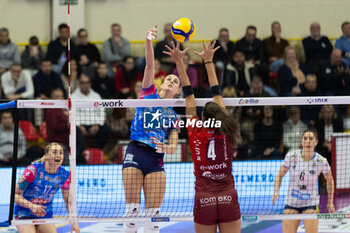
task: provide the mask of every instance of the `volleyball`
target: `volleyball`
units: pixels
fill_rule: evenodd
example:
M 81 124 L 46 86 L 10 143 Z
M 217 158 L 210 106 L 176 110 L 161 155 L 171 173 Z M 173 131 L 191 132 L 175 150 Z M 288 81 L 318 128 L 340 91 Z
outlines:
M 173 23 L 171 32 L 173 37 L 178 41 L 181 42 L 185 42 L 191 40 L 195 34 L 196 29 L 194 24 L 193 21 L 187 18 L 180 18 Z

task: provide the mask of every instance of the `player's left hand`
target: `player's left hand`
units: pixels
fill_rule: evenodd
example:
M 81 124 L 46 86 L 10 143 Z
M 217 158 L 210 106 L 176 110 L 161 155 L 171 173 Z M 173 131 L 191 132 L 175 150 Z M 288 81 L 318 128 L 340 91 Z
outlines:
M 189 49 L 190 48 L 185 48 L 185 49 L 181 51 L 180 46 L 180 44 L 177 40 L 176 45 L 175 45 L 173 41 L 171 41 L 172 46 L 171 48 L 167 45 L 165 45 L 168 51 L 163 51 L 163 53 L 169 55 L 175 62 L 175 63 L 179 62 L 183 62 L 183 58 L 185 54 L 186 54 Z
M 216 51 L 221 47 L 219 46 L 215 47 L 216 41 L 213 42 L 209 41 L 207 47 L 206 45 L 204 41 L 205 40 L 202 40 L 203 50 L 204 51 L 200 52 L 194 51 L 194 53 L 202 58 L 205 63 L 214 61 L 213 60 L 213 56 Z
M 156 146 L 155 149 L 156 147 L 156 152 L 159 153 L 166 153 L 171 154 L 176 152 L 176 148 L 175 147 L 175 152 L 172 146 L 170 145 L 165 144 L 161 142 L 155 142 Z
M 335 212 L 335 208 L 333 203 L 329 203 L 328 202 L 327 207 L 329 213 L 334 213 Z
M 80 233 L 80 229 L 78 223 L 76 222 L 74 222 L 71 227 L 71 233 L 75 232 L 76 233 Z

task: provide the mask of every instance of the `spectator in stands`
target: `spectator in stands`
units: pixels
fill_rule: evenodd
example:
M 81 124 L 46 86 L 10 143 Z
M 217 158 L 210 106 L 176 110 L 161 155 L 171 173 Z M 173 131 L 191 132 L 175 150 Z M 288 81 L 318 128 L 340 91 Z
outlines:
M 239 96 L 243 96 L 242 95 L 244 91 L 249 91 L 250 86 L 252 77 L 256 74 L 256 71 L 254 65 L 245 61 L 245 56 L 242 50 L 235 50 L 231 61 L 227 66 L 226 69 L 224 76 L 224 80 L 222 86 L 223 88 L 227 86 L 234 86 L 236 89 Z
M 101 61 L 101 57 L 99 52 L 97 48 L 94 44 L 89 43 L 88 38 L 88 33 L 86 29 L 82 28 L 83 29 L 78 30 L 77 37 L 77 51 L 78 59 L 80 66 L 81 66 L 84 73 L 88 73 L 95 76 L 95 72 L 99 62 Z
M 16 62 L 14 62 L 11 66 L 9 71 L 5 72 L 2 76 L 1 79 L 1 83 L 3 90 L 5 98 L 12 100 L 23 99 L 28 99 L 33 98 L 34 94 L 34 90 L 32 78 L 29 72 L 27 71 L 22 70 L 22 68 L 20 64 Z
M 321 105 L 314 105 L 310 104 L 312 105 L 302 105 L 300 106 L 301 114 L 301 118 L 308 126 L 313 127 L 315 123 L 315 122 L 318 118 L 319 113 L 321 109 Z M 316 75 L 312 74 L 308 74 L 306 77 L 306 80 L 304 85 L 301 89 L 301 94 L 300 92 L 299 96 L 322 96 L 323 92 L 318 88 L 317 79 Z
M 103 47 L 103 55 L 104 59 L 107 63 L 108 67 L 108 76 L 110 77 L 114 77 L 118 64 L 121 64 L 125 57 L 131 55 L 131 47 L 130 42 L 126 38 L 122 37 L 122 29 L 120 24 L 115 23 L 111 25 L 111 37 L 105 41 L 104 40 Z
M 331 142 L 332 134 L 336 132 L 343 132 L 344 130 L 343 122 L 340 117 L 338 117 L 337 113 L 332 105 L 324 105 L 321 110 L 321 111 L 319 115 L 319 120 L 316 122 L 315 127 L 317 129 L 318 137 L 318 141 L 317 152 L 322 153 L 323 156 L 327 158 L 328 162 L 331 163 L 331 156 L 332 146 Z
M 295 96 L 301 94 L 301 87 L 305 82 L 305 77 L 308 73 L 305 65 L 300 63 L 297 59 L 296 52 L 294 48 L 287 46 L 284 53 L 284 59 L 285 63 L 280 68 L 278 72 L 278 80 L 280 87 L 280 96 Z
M 21 62 L 22 68 L 27 69 L 34 70 L 32 71 L 36 72 L 40 69 L 41 63 L 42 60 L 45 59 L 46 54 L 45 53 L 41 48 L 40 44 L 39 46 L 39 41 L 37 36 L 31 36 L 29 39 L 29 45 L 25 47 L 25 49 L 22 53 L 21 58 Z
M 254 75 L 256 76 L 253 76 L 251 81 L 250 88 L 249 90 L 244 92 L 242 96 L 247 97 L 270 97 L 270 94 L 264 90 L 263 85 L 262 79 L 258 76 Z
M 168 75 L 167 74 L 161 67 L 161 64 L 159 60 L 158 59 L 154 59 L 155 75 L 154 79 L 154 83 L 158 91 L 159 89 L 160 91 L 160 87 L 163 82 L 164 78 Z
M 68 25 L 63 23 L 59 25 L 58 29 L 59 35 L 57 39 L 49 43 L 47 53 L 47 57 L 52 63 L 52 68 L 56 73 L 60 73 L 63 67 L 67 60 L 68 54 Z M 73 59 L 77 59 L 77 49 L 75 44 L 74 43 L 70 43 L 70 58 Z
M 300 108 L 296 106 L 293 106 L 288 109 L 288 119 L 287 121 L 283 123 L 283 135 L 284 151 L 287 152 L 290 150 L 294 150 L 302 148 L 300 144 L 301 142 L 303 132 L 307 129 L 307 126 L 301 121 L 300 116 L 301 118 Z
M 195 96 L 198 98 L 211 98 L 211 94 L 210 87 L 208 79 L 208 75 L 206 71 L 205 64 L 202 62 L 200 66 L 199 66 L 197 70 L 198 72 L 198 89 L 196 94 L 195 92 Z M 221 71 L 218 67 L 215 67 L 215 69 L 216 75 L 218 79 L 218 83 L 220 83 L 221 86 L 223 86 L 222 82 L 219 79 L 220 79 Z
M 321 87 L 323 91 L 324 91 L 326 95 L 350 95 L 350 68 L 346 68 L 346 66 L 342 58 L 342 54 L 341 50 L 336 48 L 332 51 L 330 61 L 327 65 L 323 68 L 321 76 Z
M 143 81 L 139 80 L 135 82 L 133 89 L 130 96 L 129 95 L 129 99 L 140 99 L 141 94 L 141 90 L 142 82 Z M 127 122 L 128 120 L 129 126 L 130 126 L 133 120 L 134 116 L 136 112 L 136 108 L 130 107 L 128 108 L 127 109 L 126 116 Z
M 348 21 L 345 22 L 341 25 L 343 36 L 336 40 L 335 48 L 337 48 L 341 50 L 342 51 L 343 61 L 348 69 L 350 66 L 350 22 Z
M 33 76 L 34 87 L 35 91 L 35 97 L 39 97 L 41 99 L 49 99 L 51 95 L 52 90 L 56 89 L 60 89 L 64 92 L 64 88 L 62 82 L 62 81 L 58 73 L 54 72 L 52 69 L 52 65 L 51 60 L 47 59 L 45 59 L 41 61 L 41 67 L 38 73 Z
M 240 120 L 242 111 L 241 107 L 237 106 L 226 106 L 226 108 L 228 112 L 228 114 L 238 121 Z M 232 86 L 228 86 L 224 88 L 222 92 L 222 97 L 225 98 L 237 98 L 237 96 L 236 89 Z
M 239 50 L 243 51 L 245 55 L 246 61 L 259 66 L 264 64 L 264 60 L 263 47 L 261 40 L 256 37 L 257 31 L 256 27 L 251 25 L 249 25 L 246 30 L 246 32 L 245 36 L 236 43 L 236 48 Z
M 172 40 L 176 45 L 176 41 L 172 36 L 171 32 L 172 24 L 167 22 L 164 26 L 164 30 L 163 31 L 164 35 L 164 39 L 160 41 L 157 42 L 154 49 L 154 54 L 155 58 L 159 60 L 161 62 L 162 68 L 166 73 L 171 73 L 171 72 L 175 66 L 174 62 L 172 58 L 166 54 L 162 52 L 167 50 L 166 49 L 165 45 L 168 45 L 170 48 Z M 181 44 L 180 45 L 180 49 L 183 50 L 183 48 Z
M 45 109 L 45 117 L 44 117 L 46 124 L 47 132 L 47 136 L 46 143 L 48 144 L 52 142 L 57 142 L 64 146 L 66 151 L 69 146 L 69 113 L 67 109 L 61 109 L 53 108 L 51 109 Z M 77 152 L 76 159 L 78 164 L 84 164 L 86 163 L 82 153 L 85 148 L 85 140 L 83 136 L 79 127 L 78 126 L 76 130 L 77 144 Z M 64 94 L 61 89 L 54 89 L 50 95 L 51 99 L 58 100 L 64 100 Z M 64 164 L 68 164 L 68 153 L 65 153 Z
M 219 68 L 222 74 L 223 74 L 227 65 L 231 60 L 235 49 L 235 44 L 230 40 L 229 31 L 227 28 L 221 28 L 219 31 L 218 40 L 217 38 L 216 43 L 217 47 L 219 44 L 220 48 L 215 52 L 213 59 L 217 68 Z M 221 82 L 222 84 L 222 78 L 220 78 L 221 80 L 220 84 Z
M 254 127 L 255 150 L 255 154 L 261 159 L 281 159 L 281 155 L 280 148 L 282 137 L 282 126 L 280 122 L 274 119 L 274 106 L 264 106 L 263 111 L 263 118 L 256 123 Z
M 281 26 L 279 22 L 276 21 L 271 24 L 271 28 L 272 34 L 270 37 L 266 38 L 262 41 L 264 49 L 265 62 L 269 67 L 270 71 L 277 72 L 279 69 L 283 64 L 283 56 L 285 48 L 289 45 L 289 42 L 281 37 Z
M 77 61 L 78 60 L 72 59 L 70 62 L 70 78 L 71 92 L 73 92 L 77 89 L 79 81 L 80 80 L 78 80 L 82 72 L 81 73 L 81 68 Z M 65 92 L 68 96 L 68 88 L 69 84 L 68 75 L 68 60 L 63 67 L 60 73 L 61 73 L 61 80 L 63 84 Z
M 105 124 L 106 116 L 105 109 L 101 108 L 94 108 L 90 109 L 77 109 L 76 111 L 77 115 L 76 124 L 80 129 L 84 137 L 89 137 L 95 141 L 92 146 L 101 149 L 106 145 L 111 135 L 111 131 L 109 127 Z M 91 81 L 90 77 L 82 73 L 79 79 L 79 87 L 74 92 L 71 97 L 72 99 L 99 100 L 103 99 L 99 94 L 92 90 L 91 85 Z
M 10 166 L 12 163 L 13 154 L 14 140 L 14 123 L 12 113 L 9 111 L 3 111 L 0 116 L 1 120 L 0 129 L 0 166 Z M 19 159 L 23 158 L 26 152 L 26 141 L 23 133 L 21 129 L 18 129 L 18 150 L 17 158 Z
M 115 75 L 115 87 L 117 96 L 116 97 L 118 98 L 125 99 L 129 97 L 131 92 L 133 89 L 134 83 L 138 80 L 142 80 L 142 76 L 141 74 L 135 66 L 135 62 L 134 58 L 130 56 L 126 56 L 123 61 L 123 65 L 120 66 L 117 71 Z
M 333 47 L 329 40 L 327 36 L 322 36 L 320 32 L 321 31 L 320 24 L 315 22 L 310 25 L 310 36 L 303 39 L 302 41 L 305 53 L 306 63 L 307 66 L 310 71 L 318 75 L 320 74 L 321 67 L 328 63 Z
M 183 62 L 185 66 L 187 75 L 188 75 L 190 82 L 191 85 L 194 90 L 197 89 L 198 85 L 198 75 L 197 71 L 194 67 L 190 66 L 190 56 L 189 54 L 185 54 L 183 60 Z M 172 72 L 174 74 L 177 76 L 179 76 L 177 68 L 174 68 Z
M 115 97 L 115 88 L 114 79 L 108 77 L 108 70 L 107 63 L 103 62 L 99 62 L 97 69 L 97 72 L 92 82 L 92 89 L 96 92 L 104 99 L 111 99 Z
M 10 40 L 9 37 L 9 32 L 7 28 L 0 28 L 0 75 L 4 73 L 4 72 L 8 70 L 13 62 L 20 63 L 20 53 L 17 45 Z

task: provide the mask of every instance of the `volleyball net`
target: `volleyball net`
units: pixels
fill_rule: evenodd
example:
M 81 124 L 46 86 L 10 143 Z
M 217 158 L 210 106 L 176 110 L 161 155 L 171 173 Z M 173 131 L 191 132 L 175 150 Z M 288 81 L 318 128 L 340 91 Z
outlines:
M 145 215 L 145 200 L 143 190 L 139 193 L 141 208 L 140 215 L 130 217 L 125 213 L 126 201 L 122 172 L 123 159 L 132 161 L 125 152 L 129 143 L 130 129 L 137 107 L 147 108 L 141 121 L 142 127 L 166 127 L 157 116 L 157 107 L 174 108 L 178 121 L 186 121 L 184 98 L 169 100 L 72 100 L 70 111 L 67 100 L 25 100 L 17 101 L 16 114 L 27 116 L 35 115 L 33 120 L 16 119 L 19 129 L 15 140 L 17 157 L 12 166 L 11 211 L 12 225 L 29 224 L 58 223 L 71 221 L 86 222 L 124 222 L 129 220 L 138 221 L 193 221 L 194 189 L 195 180 L 186 127 L 177 127 L 179 138 L 175 154 L 164 154 L 164 166 L 166 177 L 165 193 L 158 218 L 151 218 Z M 228 98 L 224 100 L 230 115 L 240 122 L 240 136 L 239 145 L 231 156 L 233 157 L 232 170 L 242 215 L 242 219 L 248 221 L 286 219 L 344 218 L 350 218 L 350 157 L 348 153 L 350 145 L 350 137 L 346 130 L 350 128 L 348 117 L 350 97 L 315 97 L 275 98 Z M 302 132 L 311 127 L 318 129 L 320 139 L 316 150 L 327 159 L 332 169 L 335 189 L 334 200 L 336 213 L 328 214 L 327 203 L 327 183 L 321 175 L 316 186 L 320 195 L 319 208 L 320 214 L 302 215 L 287 215 L 283 214 L 289 182 L 289 171 L 285 176 L 279 191 L 279 198 L 273 206 L 271 200 L 274 193 L 274 180 L 288 151 L 300 150 Z M 69 195 L 69 212 L 67 211 L 61 189 L 53 196 L 52 219 L 15 219 L 14 213 L 16 185 L 26 167 L 44 155 L 44 146 L 51 142 L 59 142 L 64 148 L 64 158 L 62 166 L 72 174 Z M 198 117 L 205 103 L 212 99 L 196 99 Z M 221 201 L 217 198 L 207 198 L 200 201 L 207 205 L 222 201 L 227 197 L 221 197 Z M 40 171 L 36 177 L 43 182 L 51 177 Z M 125 181 L 136 185 L 139 181 L 137 177 L 129 177 Z M 209 166 L 203 170 L 209 174 L 215 173 L 215 166 Z M 302 198 L 306 187 L 300 186 L 298 192 Z M 332 128 L 322 123 L 331 118 Z M 151 183 L 159 187 L 159 179 L 154 179 Z M 315 172 L 307 170 L 302 177 L 308 179 L 308 173 Z M 37 205 L 46 204 L 39 199 L 34 201 Z M 162 186 L 154 195 L 162 194 Z M 224 163 L 216 166 L 228 166 Z

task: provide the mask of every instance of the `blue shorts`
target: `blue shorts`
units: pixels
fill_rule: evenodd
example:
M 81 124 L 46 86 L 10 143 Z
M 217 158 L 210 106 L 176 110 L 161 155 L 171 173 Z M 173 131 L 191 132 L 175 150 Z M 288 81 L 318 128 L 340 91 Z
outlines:
M 164 169 L 163 154 L 157 153 L 155 149 L 143 143 L 136 141 L 131 141 L 128 146 L 126 150 L 124 159 L 123 164 L 123 169 L 129 167 L 133 167 L 138 169 L 142 171 L 143 175 L 145 176 L 148 174 L 155 172 L 164 171 Z
M 299 212 L 297 213 L 302 213 L 307 210 L 311 209 L 312 210 L 318 210 L 318 207 L 316 205 L 312 206 L 300 207 L 294 207 L 287 205 L 285 205 L 284 209 L 291 209 L 296 210 Z

